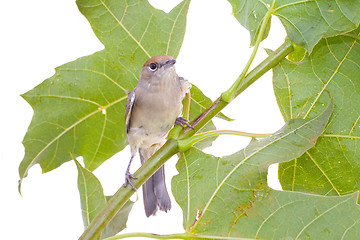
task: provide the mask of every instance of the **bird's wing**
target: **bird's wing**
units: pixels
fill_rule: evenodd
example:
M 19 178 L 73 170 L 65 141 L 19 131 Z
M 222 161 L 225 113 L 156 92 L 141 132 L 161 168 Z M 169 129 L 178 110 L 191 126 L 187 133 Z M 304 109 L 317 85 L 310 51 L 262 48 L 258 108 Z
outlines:
M 130 123 L 131 113 L 133 106 L 135 102 L 135 91 L 133 90 L 128 93 L 128 96 L 126 104 L 125 113 L 125 123 L 126 131 L 128 134 L 128 132 L 130 128 Z
M 189 92 L 189 91 L 191 87 L 191 83 L 186 79 L 182 77 L 179 77 L 179 80 L 181 85 L 181 89 L 183 96 L 184 99 L 186 93 Z

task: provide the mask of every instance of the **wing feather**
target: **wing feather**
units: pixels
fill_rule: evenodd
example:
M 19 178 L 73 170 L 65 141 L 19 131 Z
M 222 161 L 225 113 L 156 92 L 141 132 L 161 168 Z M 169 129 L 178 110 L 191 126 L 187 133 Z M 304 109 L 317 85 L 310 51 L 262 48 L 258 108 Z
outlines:
M 125 116 L 125 122 L 126 132 L 128 133 L 130 128 L 131 114 L 132 109 L 135 102 L 135 91 L 133 90 L 128 93 L 127 103 L 126 101 Z

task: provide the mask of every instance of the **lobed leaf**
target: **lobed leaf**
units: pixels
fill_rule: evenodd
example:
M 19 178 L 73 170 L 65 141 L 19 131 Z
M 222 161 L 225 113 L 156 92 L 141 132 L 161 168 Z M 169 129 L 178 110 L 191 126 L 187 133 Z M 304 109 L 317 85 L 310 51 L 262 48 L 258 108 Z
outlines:
M 271 189 L 267 186 L 267 170 L 270 164 L 284 162 L 300 156 L 307 150 L 314 146 L 325 127 L 330 117 L 334 106 L 332 100 L 326 109 L 319 115 L 311 119 L 294 119 L 287 122 L 284 127 L 271 136 L 258 141 L 253 141 L 244 149 L 232 155 L 220 158 L 205 153 L 195 148 L 183 153 L 177 165 L 179 173 L 172 180 L 172 189 L 176 200 L 183 210 L 185 231 L 193 238 L 206 239 L 227 239 L 231 238 L 268 239 L 300 239 L 304 238 L 319 239 L 351 239 L 360 233 L 360 228 L 357 223 L 360 218 L 360 209 L 356 202 L 358 194 L 340 197 L 326 197 L 300 193 L 276 191 Z
M 356 29 L 360 23 L 360 16 L 358 10 L 360 7 L 360 0 L 296 0 L 228 0 L 232 5 L 233 9 L 233 13 L 237 20 L 246 28 L 250 31 L 251 45 L 254 44 L 258 30 L 267 11 L 272 11 L 272 14 L 278 17 L 284 26 L 288 35 L 291 40 L 307 49 L 308 51 L 312 51 L 313 48 L 322 37 L 327 37 L 342 34 Z M 265 30 L 264 38 L 268 36 L 269 27 Z M 273 10 L 270 6 L 274 3 Z
M 82 167 L 80 163 L 75 160 L 76 165 L 78 170 L 78 187 L 80 195 L 82 215 L 83 217 L 84 228 L 87 228 L 90 223 L 95 217 L 100 210 L 105 206 L 106 202 L 109 197 L 105 197 L 103 191 L 101 184 L 94 174 L 88 170 Z M 128 217 L 134 203 L 129 200 L 121 209 L 109 223 L 104 230 L 101 238 L 104 238 L 112 236 L 116 234 L 125 228 Z
M 169 13 L 153 8 L 146 0 L 126 1 L 78 0 L 77 3 L 81 12 L 87 17 L 95 33 L 105 46 L 104 50 L 63 65 L 57 68 L 55 75 L 21 96 L 34 108 L 34 115 L 23 142 L 25 149 L 25 156 L 19 167 L 20 181 L 27 176 L 27 172 L 34 164 L 39 163 L 44 173 L 56 168 L 65 162 L 71 160 L 70 153 L 75 157 L 83 156 L 86 168 L 92 171 L 102 164 L 106 160 L 124 148 L 127 144 L 124 123 L 124 112 L 127 93 L 136 86 L 142 64 L 151 56 L 162 54 L 168 54 L 174 57 L 178 55 L 184 36 L 189 0 L 184 0 Z M 192 116 L 210 105 L 209 100 L 197 88 L 191 99 L 196 105 L 191 112 Z M 214 129 L 213 123 L 209 123 L 206 127 L 210 129 Z
M 326 91 L 330 92 L 334 100 L 335 108 L 328 125 L 316 145 L 302 156 L 288 163 L 281 164 L 279 171 L 280 181 L 284 189 L 289 190 L 310 192 L 331 195 L 342 195 L 357 192 L 360 188 L 359 182 L 360 176 L 360 121 L 360 84 L 359 80 L 360 72 L 360 46 L 359 36 L 360 28 L 348 35 L 326 38 L 320 41 L 311 54 L 299 63 L 294 63 L 284 59 L 274 70 L 274 89 L 281 112 L 285 120 L 296 117 L 301 118 L 307 118 L 316 115 L 325 101 Z

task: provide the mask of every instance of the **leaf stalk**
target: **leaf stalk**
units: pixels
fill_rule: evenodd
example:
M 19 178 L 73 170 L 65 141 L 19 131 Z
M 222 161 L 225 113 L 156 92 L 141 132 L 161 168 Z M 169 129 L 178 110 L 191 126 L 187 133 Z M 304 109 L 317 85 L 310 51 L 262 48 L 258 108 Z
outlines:
M 133 189 L 130 187 L 120 187 L 118 191 L 114 194 L 106 204 L 98 213 L 88 227 L 83 233 L 78 240 L 89 240 L 96 239 L 101 233 L 110 221 L 134 193 Z M 175 140 L 170 139 L 148 160 L 134 173 L 135 179 L 132 180 L 132 182 L 137 189 L 149 178 L 173 155 L 178 152 L 177 143 Z
M 186 139 L 180 140 L 178 140 L 178 147 L 180 152 L 183 152 L 191 148 L 194 144 L 207 138 L 210 137 L 221 135 L 234 135 L 246 137 L 257 138 L 263 138 L 268 136 L 272 134 L 261 134 L 249 133 L 240 131 L 230 130 L 213 130 L 211 131 L 204 132 L 197 134 L 196 134 Z
M 221 98 L 224 102 L 229 102 L 236 97 L 236 93 L 240 88 L 249 69 L 255 57 L 257 52 L 264 33 L 267 25 L 272 14 L 273 10 L 273 6 L 271 6 L 262 20 L 262 21 L 258 35 L 255 43 L 254 48 L 250 57 L 241 74 L 240 75 L 230 88 L 226 91 L 222 93 Z
M 283 59 L 289 54 L 294 51 L 293 45 L 290 40 L 286 40 L 279 48 L 272 53 L 263 61 L 250 72 L 244 79 L 243 83 L 237 91 L 235 97 L 245 90 L 252 84 L 269 70 L 275 66 Z M 183 130 L 183 134 L 178 139 L 184 139 L 188 138 L 193 135 L 205 125 L 224 108 L 226 107 L 229 102 L 222 101 L 221 95 L 214 103 L 201 114 L 196 118 L 192 121 L 191 125 L 195 128 L 195 132 L 188 128 Z
M 174 234 L 160 235 L 151 233 L 139 232 L 135 232 L 133 233 L 129 233 L 116 235 L 112 237 L 109 237 L 102 240 L 116 240 L 125 238 L 138 237 L 142 237 L 156 239 L 210 239 L 229 240 L 251 240 L 253 239 L 245 238 L 232 237 L 222 236 L 202 235 L 202 234 L 181 233 Z

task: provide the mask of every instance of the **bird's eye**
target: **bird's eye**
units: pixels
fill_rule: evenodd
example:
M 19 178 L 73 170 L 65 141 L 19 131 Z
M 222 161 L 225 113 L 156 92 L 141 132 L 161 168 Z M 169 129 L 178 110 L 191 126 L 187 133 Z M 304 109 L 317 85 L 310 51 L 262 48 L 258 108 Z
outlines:
M 151 69 L 149 70 L 155 71 L 158 67 L 159 66 L 155 63 L 150 63 L 149 68 Z

